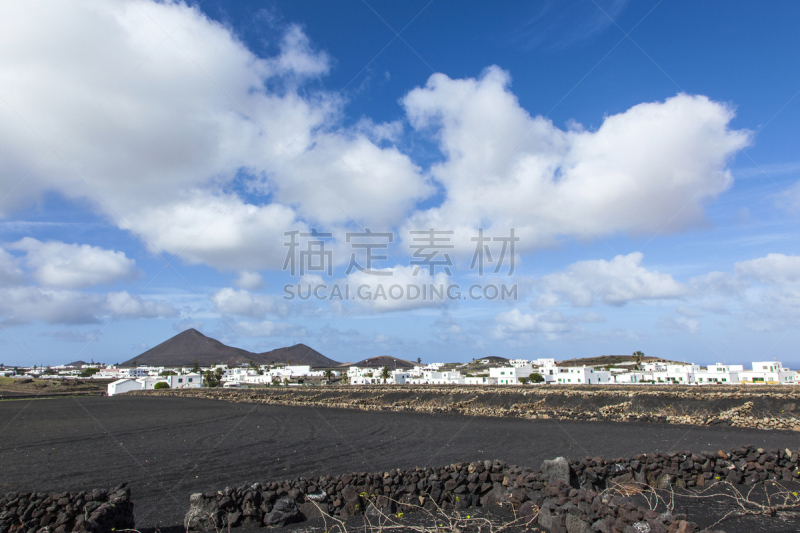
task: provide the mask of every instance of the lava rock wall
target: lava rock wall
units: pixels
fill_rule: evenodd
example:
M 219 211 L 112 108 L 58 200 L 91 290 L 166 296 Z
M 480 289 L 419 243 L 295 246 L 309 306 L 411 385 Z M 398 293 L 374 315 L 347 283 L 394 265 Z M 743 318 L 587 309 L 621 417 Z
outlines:
M 445 511 L 506 502 L 512 504 L 521 516 L 536 516 L 539 524 L 551 531 L 623 531 L 625 527 L 645 522 L 651 532 L 698 531 L 697 525 L 685 521 L 685 517 L 661 514 L 639 508 L 628 502 L 601 492 L 614 484 L 630 484 L 665 489 L 672 487 L 704 487 L 723 480 L 733 484 L 754 483 L 769 480 L 799 480 L 798 451 L 757 449 L 750 446 L 729 451 L 657 453 L 622 459 L 585 458 L 576 462 L 561 458 L 545 462 L 538 470 L 510 465 L 502 461 L 458 463 L 436 468 L 420 468 L 374 473 L 366 472 L 261 483 L 192 495 L 184 524 L 188 531 L 215 531 L 227 527 L 254 526 L 280 526 L 325 514 L 344 518 L 364 513 L 375 516 L 420 508 Z
M 130 498 L 130 489 L 123 483 L 111 489 L 96 489 L 89 491 L 54 493 L 37 492 L 25 493 L 8 493 L 0 498 L 0 533 L 25 533 L 38 532 L 67 533 L 71 532 L 108 533 L 115 530 L 135 528 L 134 506 Z

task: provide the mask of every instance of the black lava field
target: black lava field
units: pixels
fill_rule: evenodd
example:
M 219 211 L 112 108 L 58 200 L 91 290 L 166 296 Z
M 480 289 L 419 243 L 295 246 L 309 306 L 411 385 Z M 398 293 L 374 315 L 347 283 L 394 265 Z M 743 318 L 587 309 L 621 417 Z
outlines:
M 168 528 L 182 524 L 190 494 L 259 481 L 360 471 L 380 472 L 395 468 L 437 465 L 498 458 L 523 466 L 538 467 L 544 459 L 558 457 L 579 458 L 587 456 L 622 457 L 657 451 L 730 449 L 749 444 L 766 448 L 797 448 L 798 433 L 715 427 L 687 427 L 659 424 L 578 422 L 431 415 L 408 412 L 382 412 L 237 403 L 186 398 L 124 397 L 81 397 L 0 402 L 0 491 L 61 491 L 111 487 L 125 480 L 131 486 L 138 529 L 153 527 Z

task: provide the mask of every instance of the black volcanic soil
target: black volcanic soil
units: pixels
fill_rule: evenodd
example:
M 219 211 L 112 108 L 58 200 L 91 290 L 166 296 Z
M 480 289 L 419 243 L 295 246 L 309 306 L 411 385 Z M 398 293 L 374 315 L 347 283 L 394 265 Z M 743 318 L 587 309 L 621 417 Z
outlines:
M 178 526 L 183 520 L 190 493 L 280 478 L 411 467 L 500 458 L 516 464 L 538 467 L 543 459 L 561 455 L 574 458 L 589 456 L 624 457 L 655 451 L 729 449 L 749 444 L 767 448 L 797 447 L 798 433 L 715 427 L 692 427 L 631 423 L 598 423 L 420 414 L 412 412 L 380 412 L 224 402 L 189 398 L 148 396 L 119 396 L 0 402 L 0 492 L 28 490 L 68 490 L 111 486 L 125 480 L 131 484 L 138 528 Z

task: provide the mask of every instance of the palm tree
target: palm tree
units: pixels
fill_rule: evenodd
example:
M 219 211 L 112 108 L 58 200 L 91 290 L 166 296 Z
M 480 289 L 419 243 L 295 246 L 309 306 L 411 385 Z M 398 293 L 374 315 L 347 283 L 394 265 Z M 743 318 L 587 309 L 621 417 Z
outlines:
M 383 382 L 385 385 L 390 376 L 390 372 L 388 366 L 384 366 L 381 371 L 380 375 L 383 380 Z
M 349 377 L 346 373 L 342 373 L 342 377 L 340 381 L 340 383 L 345 385 L 349 383 Z
M 418 357 L 417 360 L 418 365 L 421 365 L 421 357 Z
M 329 369 L 324 372 L 325 379 L 330 383 L 332 380 L 333 376 L 333 372 Z
M 635 351 L 632 355 L 632 357 L 635 363 L 636 369 L 638 370 L 640 369 L 640 365 L 645 355 L 642 351 Z

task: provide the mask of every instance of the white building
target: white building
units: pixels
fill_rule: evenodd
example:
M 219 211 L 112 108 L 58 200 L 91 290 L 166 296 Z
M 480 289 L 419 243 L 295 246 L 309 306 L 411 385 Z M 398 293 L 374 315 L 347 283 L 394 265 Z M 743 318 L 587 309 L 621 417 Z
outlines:
M 509 367 L 503 367 L 489 368 L 489 377 L 496 379 L 496 383 L 500 385 L 517 385 L 521 384 L 520 378 L 528 378 L 534 371 L 531 366 L 519 367 L 507 366 Z
M 142 384 L 135 380 L 126 378 L 124 379 L 120 379 L 108 384 L 107 389 L 107 395 L 111 396 L 136 390 L 142 390 Z
M 135 381 L 142 384 L 142 390 L 150 390 L 154 389 L 155 385 L 160 382 L 169 384 L 167 377 L 149 377 L 140 378 Z
M 558 372 L 553 374 L 556 383 L 565 384 L 598 384 L 611 382 L 611 371 L 595 369 L 594 367 L 583 366 L 581 367 L 557 367 Z
M 186 374 L 180 374 L 168 376 L 167 375 L 166 380 L 170 388 L 174 389 L 181 388 L 197 388 L 204 387 L 203 378 L 201 374 L 197 373 L 188 373 Z
M 497 385 L 497 378 L 490 377 L 486 376 L 474 377 L 467 376 L 465 379 L 465 385 Z
M 424 370 L 420 376 L 406 378 L 406 383 L 418 385 L 424 384 L 445 385 L 450 385 L 465 384 L 465 377 L 458 371 L 434 371 Z
M 656 383 L 671 384 L 690 384 L 696 382 L 696 374 L 702 371 L 699 365 L 691 364 L 668 364 L 658 366 L 656 371 L 649 371 L 649 376 L 648 380 L 652 380 Z M 719 378 L 725 377 L 721 375 L 715 376 Z
M 694 381 L 699 384 L 710 384 L 714 383 L 729 384 L 739 383 L 739 376 L 744 370 L 743 365 L 726 365 L 719 362 L 714 365 L 709 365 L 705 371 L 699 370 L 694 373 Z
M 794 373 L 788 369 L 783 367 L 781 362 L 774 361 L 770 362 L 752 362 L 752 370 L 740 372 L 739 377 L 741 382 L 747 384 L 794 384 Z

